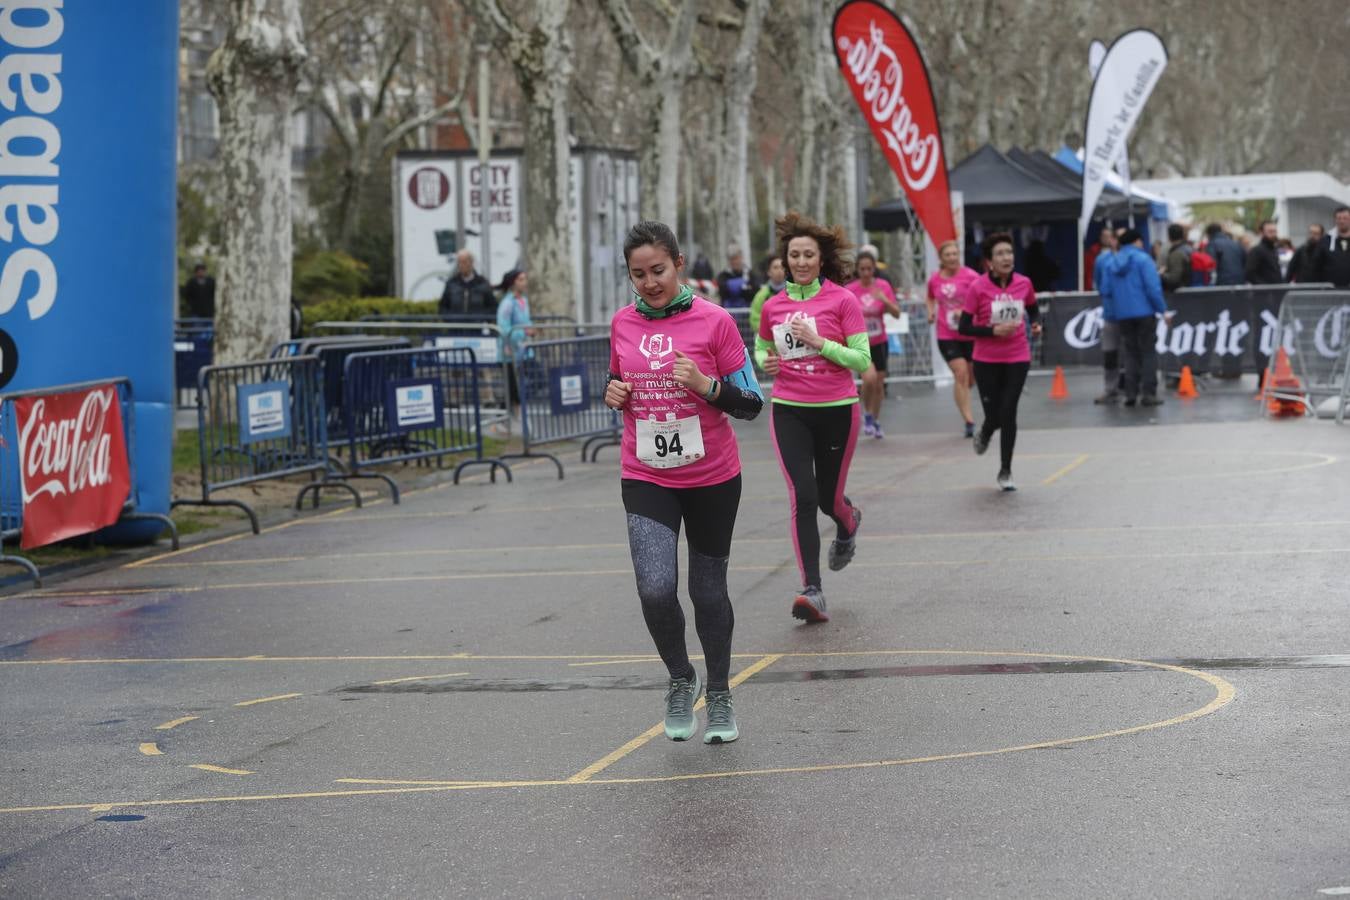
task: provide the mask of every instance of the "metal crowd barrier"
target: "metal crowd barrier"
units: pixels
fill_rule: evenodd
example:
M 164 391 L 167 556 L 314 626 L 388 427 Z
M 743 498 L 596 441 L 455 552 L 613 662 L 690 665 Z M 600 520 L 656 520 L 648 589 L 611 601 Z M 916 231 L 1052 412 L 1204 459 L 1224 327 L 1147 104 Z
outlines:
M 330 444 L 339 445 L 346 441 L 349 426 L 344 408 L 344 383 L 346 359 L 355 353 L 404 349 L 409 347 L 408 339 L 398 337 L 372 337 L 356 335 L 336 341 L 310 339 L 310 345 L 300 347 L 305 355 L 317 356 L 320 361 L 326 433 Z M 333 460 L 337 468 L 341 467 L 340 461 Z
M 3 553 L 2 542 L 20 537 L 22 533 L 23 495 L 20 477 L 19 443 L 17 431 L 17 418 L 11 401 L 24 397 L 39 397 L 109 385 L 116 386 L 123 426 L 130 481 L 130 493 L 117 523 L 132 521 L 157 521 L 164 525 L 171 535 L 172 549 L 179 550 L 179 536 L 176 524 L 166 515 L 139 511 L 136 472 L 134 405 L 131 382 L 126 376 L 0 394 L 0 562 L 24 567 L 33 579 L 37 587 L 41 587 L 40 571 L 29 559 Z
M 214 320 L 210 318 L 184 318 L 175 320 L 174 343 L 176 409 L 192 408 L 195 401 L 195 392 L 198 371 L 204 366 L 210 365 L 213 360 Z
M 400 501 L 399 488 L 391 477 L 370 468 L 379 464 L 433 461 L 442 469 L 447 455 L 473 452 L 473 458 L 459 462 L 454 471 L 454 482 L 458 485 L 462 471 L 474 465 L 488 465 L 493 483 L 499 467 L 511 482 L 511 469 L 498 458 L 484 457 L 477 367 L 472 349 L 442 348 L 354 352 L 343 360 L 342 414 L 348 450 L 347 478 L 377 478 L 388 484 L 394 504 Z
M 479 377 L 480 407 L 483 427 L 501 426 L 509 436 L 510 422 L 510 379 L 509 364 L 500 353 L 500 333 L 494 323 L 465 323 L 398 320 L 394 321 L 340 322 L 319 322 L 312 329 L 321 336 L 310 339 L 332 342 L 351 340 L 354 335 L 404 338 L 413 346 L 423 346 L 436 349 L 472 349 Z
M 311 490 L 316 496 L 326 486 L 347 490 L 360 508 L 361 496 L 350 484 L 330 478 L 321 364 L 317 356 L 307 355 L 203 368 L 198 375 L 197 406 L 202 499 L 175 499 L 172 505 L 233 506 L 247 513 L 254 534 L 261 532 L 256 514 L 249 505 L 237 499 L 213 499 L 212 494 L 224 489 L 294 475 L 309 474 L 313 480 L 300 488 L 295 503 L 297 510 Z
M 1321 290 L 1305 292 L 1296 290 L 1288 293 L 1281 303 L 1270 352 L 1272 360 L 1276 348 L 1282 347 L 1286 350 L 1291 367 L 1301 385 L 1296 389 L 1283 388 L 1270 382 L 1273 361 L 1267 369 L 1265 396 L 1303 402 L 1304 411 L 1315 418 L 1319 402 L 1334 398 L 1339 402 L 1335 415 L 1338 422 L 1344 421 L 1346 389 L 1346 360 L 1350 347 L 1350 291 Z
M 521 406 L 523 453 L 503 454 L 502 459 L 543 457 L 551 460 L 557 468 L 560 481 L 564 476 L 564 467 L 556 455 L 535 450 L 540 446 L 563 441 L 582 439 L 581 460 L 594 462 L 600 449 L 620 444 L 621 424 L 618 414 L 604 404 L 603 397 L 609 368 L 610 348 L 608 335 L 599 335 L 563 340 L 526 342 L 516 366 Z

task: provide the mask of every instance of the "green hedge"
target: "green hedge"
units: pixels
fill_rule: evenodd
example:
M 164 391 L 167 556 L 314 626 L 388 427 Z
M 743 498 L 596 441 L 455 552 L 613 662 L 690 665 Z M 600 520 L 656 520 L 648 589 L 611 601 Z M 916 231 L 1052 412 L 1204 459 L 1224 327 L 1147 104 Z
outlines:
M 307 335 L 315 323 L 325 321 L 357 321 L 368 315 L 417 315 L 436 314 L 438 304 L 433 301 L 424 302 L 412 301 L 395 298 L 352 297 L 330 300 L 302 307 L 303 330 Z

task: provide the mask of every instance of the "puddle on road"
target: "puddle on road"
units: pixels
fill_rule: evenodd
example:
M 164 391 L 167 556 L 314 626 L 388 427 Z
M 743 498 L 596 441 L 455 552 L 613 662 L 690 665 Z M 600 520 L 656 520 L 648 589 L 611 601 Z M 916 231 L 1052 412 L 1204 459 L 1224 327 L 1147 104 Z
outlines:
M 1106 660 L 1061 660 L 1056 661 L 788 670 L 768 670 L 755 674 L 754 684 L 785 684 L 826 681 L 915 677 L 1123 673 L 1158 672 L 1156 667 Z M 646 676 L 598 676 L 584 679 L 480 679 L 460 678 L 385 684 L 365 684 L 336 689 L 335 693 L 378 694 L 501 693 L 559 692 L 583 690 L 665 690 L 667 678 Z M 1157 659 L 1148 662 L 1199 670 L 1255 669 L 1260 670 L 1350 667 L 1350 654 L 1290 657 Z

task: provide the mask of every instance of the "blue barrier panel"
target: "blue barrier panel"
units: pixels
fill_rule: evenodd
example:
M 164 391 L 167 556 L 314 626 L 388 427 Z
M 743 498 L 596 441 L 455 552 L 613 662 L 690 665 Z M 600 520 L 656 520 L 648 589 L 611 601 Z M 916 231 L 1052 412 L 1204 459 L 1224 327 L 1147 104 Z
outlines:
M 279 359 L 203 368 L 199 373 L 197 399 L 201 486 L 201 499 L 177 498 L 172 505 L 233 506 L 246 512 L 255 535 L 261 530 L 254 509 L 239 499 L 214 499 L 212 495 L 222 489 L 299 474 L 309 474 L 314 480 L 300 488 L 294 505 L 299 509 L 306 495 L 313 490 L 316 504 L 319 492 L 327 486 L 348 490 L 359 508 L 362 499 L 351 485 L 330 478 L 328 445 L 321 365 L 317 356 L 298 356 Z
M 38 397 L 110 385 L 117 387 L 131 485 L 130 492 L 118 523 L 146 521 L 159 524 L 153 531 L 157 536 L 164 528 L 170 532 L 173 550 L 179 549 L 179 536 L 175 523 L 166 515 L 142 510 L 136 474 L 136 437 L 135 406 L 131 383 L 124 377 L 108 379 L 0 394 L 0 540 L 10 540 L 21 536 L 23 523 L 23 494 L 20 480 L 19 439 L 13 401 L 22 397 Z M 5 555 L 0 551 L 0 563 L 10 563 L 26 568 L 40 588 L 41 580 L 37 567 L 24 557 Z
M 535 452 L 539 446 L 570 440 L 582 439 L 581 461 L 594 461 L 600 449 L 620 444 L 621 424 L 618 414 L 604 405 L 603 398 L 609 368 L 610 346 L 608 335 L 526 343 L 522 357 L 515 364 L 520 394 L 523 452 L 518 454 L 502 454 L 502 459 L 541 457 L 549 459 L 557 466 L 559 480 L 564 477 L 564 466 L 554 454 Z
M 434 461 L 443 468 L 445 456 L 472 453 L 474 458 L 461 461 L 453 472 L 457 484 L 464 469 L 477 465 L 488 465 L 493 482 L 499 467 L 511 481 L 511 471 L 500 459 L 484 456 L 478 370 L 472 350 L 448 348 L 356 352 L 345 357 L 343 411 L 348 447 L 348 477 L 380 478 L 388 484 L 394 503 L 400 502 L 397 484 L 385 474 L 371 471 L 373 465 L 401 462 Z
M 195 393 L 198 373 L 202 367 L 210 365 L 213 361 L 214 321 L 208 318 L 184 318 L 175 321 L 174 338 L 175 384 L 176 405 L 178 409 L 195 407 Z
M 165 513 L 169 506 L 173 408 L 172 332 L 175 302 L 176 127 L 179 41 L 177 0 L 139 0 L 135 2 L 5 3 L 0 20 L 0 54 L 6 67 L 3 120 L 5 130 L 0 187 L 7 194 L 6 235 L 0 242 L 0 389 L 18 391 L 96 379 L 110 372 L 121 372 L 135 384 L 138 428 L 136 486 L 143 509 Z M 158 525 L 119 526 L 118 538 L 152 540 Z

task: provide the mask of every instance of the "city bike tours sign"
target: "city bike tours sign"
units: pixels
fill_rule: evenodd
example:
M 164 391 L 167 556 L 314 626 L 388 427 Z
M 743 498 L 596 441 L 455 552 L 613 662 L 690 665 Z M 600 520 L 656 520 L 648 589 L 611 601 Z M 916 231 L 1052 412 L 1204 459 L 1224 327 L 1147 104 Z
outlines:
M 910 203 L 935 246 L 957 237 L 948 182 L 948 176 L 934 96 L 924 61 L 913 36 L 893 12 L 870 0 L 853 0 L 840 7 L 833 20 L 833 41 L 840 69 Z
M 22 497 L 22 547 L 36 547 L 103 528 L 116 522 L 130 493 L 129 465 L 117 386 L 105 385 L 83 390 L 13 399 L 18 435 L 20 485 Z

